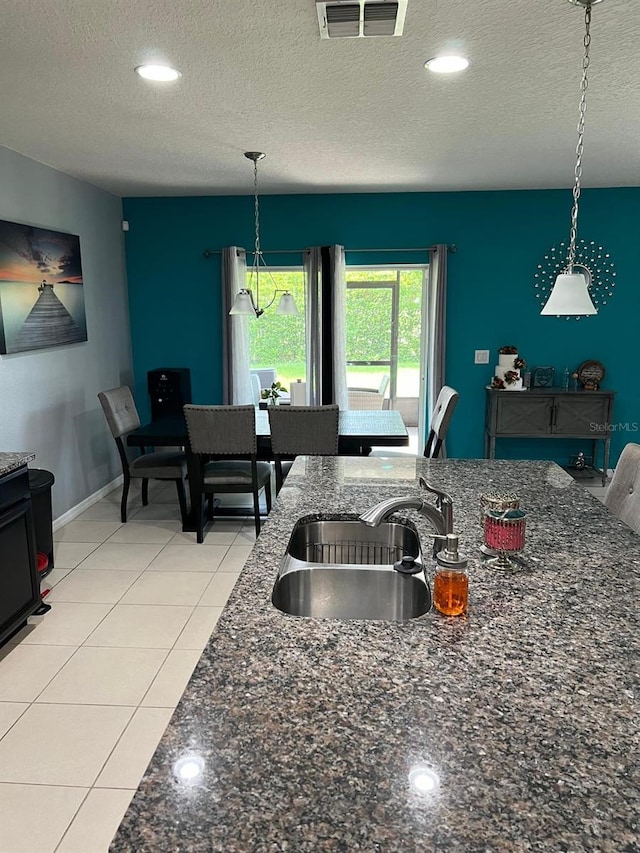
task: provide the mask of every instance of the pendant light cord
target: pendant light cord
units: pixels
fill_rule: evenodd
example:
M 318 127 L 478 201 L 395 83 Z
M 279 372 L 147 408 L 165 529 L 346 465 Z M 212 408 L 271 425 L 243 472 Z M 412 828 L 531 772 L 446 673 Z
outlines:
M 567 272 L 572 273 L 576 255 L 579 203 L 581 192 L 582 162 L 584 147 L 584 141 L 586 106 L 586 98 L 588 86 L 588 73 L 590 61 L 591 31 L 590 33 L 592 8 L 591 3 L 585 6 L 585 31 L 584 40 L 583 73 L 580 87 L 581 97 L 579 108 L 578 137 L 576 153 L 575 180 L 573 190 L 573 196 L 574 202 L 571 215 L 570 241 Z
M 254 208 L 255 230 L 254 255 L 253 266 L 255 270 L 256 282 L 256 308 L 260 311 L 259 298 L 259 265 L 261 261 L 261 250 L 259 226 L 259 206 L 258 187 L 257 158 L 254 162 Z

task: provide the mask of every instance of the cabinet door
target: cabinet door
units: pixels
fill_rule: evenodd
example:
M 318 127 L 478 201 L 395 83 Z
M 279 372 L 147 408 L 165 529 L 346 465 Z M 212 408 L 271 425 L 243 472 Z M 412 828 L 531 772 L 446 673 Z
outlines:
M 550 434 L 553 408 L 553 397 L 528 395 L 526 391 L 522 392 L 513 392 L 503 391 L 497 402 L 497 433 L 504 435 L 520 435 L 525 436 L 546 435 Z
M 23 500 L 11 509 L 0 514 L 0 642 L 15 630 L 36 608 L 40 600 L 38 579 L 35 564 L 36 560 L 33 521 L 30 500 Z
M 552 429 L 554 434 L 562 435 L 585 436 L 596 438 L 605 436 L 609 418 L 609 398 L 600 395 L 592 397 L 586 396 L 586 391 L 584 396 L 556 397 Z

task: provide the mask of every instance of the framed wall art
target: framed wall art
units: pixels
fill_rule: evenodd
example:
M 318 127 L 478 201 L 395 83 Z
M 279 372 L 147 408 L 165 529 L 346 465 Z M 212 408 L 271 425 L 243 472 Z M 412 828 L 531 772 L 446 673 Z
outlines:
M 0 354 L 8 354 L 87 341 L 87 336 L 79 236 L 66 233 L 0 220 Z

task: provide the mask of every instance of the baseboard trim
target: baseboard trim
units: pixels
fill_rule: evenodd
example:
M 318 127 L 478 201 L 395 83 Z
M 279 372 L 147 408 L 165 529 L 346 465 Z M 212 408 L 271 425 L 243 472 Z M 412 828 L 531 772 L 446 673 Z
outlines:
M 60 528 L 76 518 L 84 511 L 120 486 L 123 481 L 123 475 L 121 474 L 113 480 L 88 497 L 59 517 L 53 520 L 53 531 L 57 531 Z

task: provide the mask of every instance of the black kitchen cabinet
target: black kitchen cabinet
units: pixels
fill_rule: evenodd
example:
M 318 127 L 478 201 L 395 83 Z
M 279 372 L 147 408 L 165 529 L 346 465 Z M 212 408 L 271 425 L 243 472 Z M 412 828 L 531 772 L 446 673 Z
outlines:
M 37 566 L 35 535 L 27 466 L 0 477 L 0 645 L 24 624 L 28 618 L 41 604 Z

